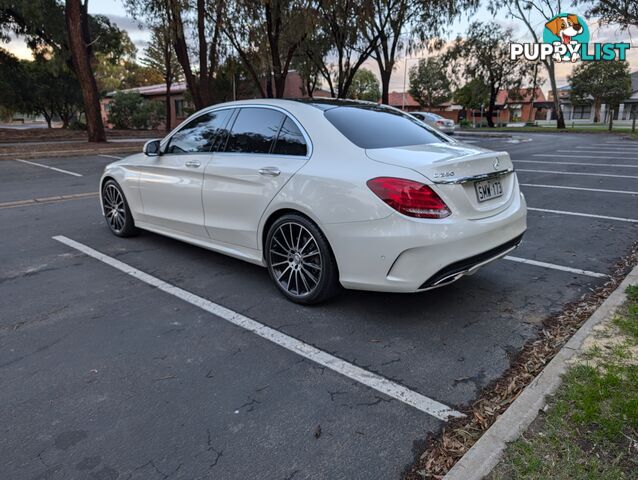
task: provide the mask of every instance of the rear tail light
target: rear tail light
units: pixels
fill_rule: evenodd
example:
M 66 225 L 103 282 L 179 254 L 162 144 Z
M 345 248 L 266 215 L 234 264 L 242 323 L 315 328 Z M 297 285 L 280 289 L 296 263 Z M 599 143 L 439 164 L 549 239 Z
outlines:
M 439 125 L 443 125 L 441 126 L 445 125 L 445 121 L 441 120 L 437 120 L 436 123 Z
M 410 217 L 423 218 L 433 218 L 440 219 L 449 216 L 451 212 L 443 200 L 427 185 L 417 182 L 404 179 L 388 177 L 378 177 L 368 181 L 367 185 L 377 196 L 391 207 L 401 213 Z

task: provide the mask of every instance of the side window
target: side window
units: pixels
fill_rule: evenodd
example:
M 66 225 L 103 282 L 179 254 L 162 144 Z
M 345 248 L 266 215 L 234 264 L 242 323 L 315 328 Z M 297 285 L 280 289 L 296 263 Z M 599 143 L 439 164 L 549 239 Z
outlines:
M 230 116 L 231 110 L 227 109 L 207 113 L 192 120 L 171 137 L 166 152 L 175 154 L 201 152 L 210 152 L 217 137 L 222 137 L 225 132 L 224 127 L 227 121 Z
M 231 152 L 254 153 L 269 153 L 273 142 L 279 131 L 284 119 L 284 114 L 278 111 L 264 108 L 258 108 L 250 107 L 241 109 L 238 114 L 229 134 L 225 152 Z
M 273 154 L 305 156 L 307 153 L 307 147 L 306 142 L 301 132 L 295 123 L 287 116 L 278 136 L 273 150 Z

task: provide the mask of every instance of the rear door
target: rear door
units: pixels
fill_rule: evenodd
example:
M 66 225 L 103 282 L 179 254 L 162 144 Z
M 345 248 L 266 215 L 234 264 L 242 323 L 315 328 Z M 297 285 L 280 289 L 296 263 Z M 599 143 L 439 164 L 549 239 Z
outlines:
M 162 155 L 150 158 L 140 169 L 140 178 L 139 182 L 143 208 L 144 221 L 158 227 L 190 236 L 208 238 L 204 223 L 204 212 L 202 204 L 202 191 L 205 167 L 211 158 L 211 150 L 215 142 L 221 137 L 220 133 L 231 116 L 231 110 L 222 110 L 205 113 L 193 119 L 172 135 L 163 149 Z
M 203 200 L 206 227 L 209 234 L 215 241 L 256 249 L 258 248 L 257 233 L 260 219 L 267 206 L 292 175 L 303 166 L 310 156 L 310 144 L 307 136 L 296 121 L 279 109 L 264 107 L 243 107 L 236 113 L 223 151 L 214 153 L 212 160 L 207 164 L 204 175 Z

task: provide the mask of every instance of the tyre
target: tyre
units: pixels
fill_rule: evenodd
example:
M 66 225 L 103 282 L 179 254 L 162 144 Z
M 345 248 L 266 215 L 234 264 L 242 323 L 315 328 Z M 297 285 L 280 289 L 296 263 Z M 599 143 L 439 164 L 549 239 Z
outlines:
M 275 221 L 267 233 L 265 248 L 265 257 L 270 275 L 278 289 L 289 299 L 296 303 L 309 305 L 321 302 L 337 294 L 340 289 L 337 265 L 327 240 L 323 234 L 316 225 L 305 217 L 295 214 L 287 214 Z
M 135 226 L 129 207 L 123 192 L 118 183 L 113 180 L 109 180 L 104 183 L 101 194 L 102 198 L 104 216 L 107 224 L 114 235 L 121 237 L 129 237 L 137 234 L 138 230 Z

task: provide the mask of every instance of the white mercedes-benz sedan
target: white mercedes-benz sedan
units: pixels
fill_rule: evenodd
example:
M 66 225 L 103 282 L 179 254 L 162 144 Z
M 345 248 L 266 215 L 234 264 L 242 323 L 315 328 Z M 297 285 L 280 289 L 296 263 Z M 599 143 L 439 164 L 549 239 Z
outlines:
M 304 304 L 318 303 L 344 288 L 388 292 L 419 292 L 446 285 L 515 249 L 526 229 L 526 207 L 509 155 L 461 144 L 396 109 L 372 103 L 313 99 L 303 101 L 263 99 L 218 104 L 195 113 L 163 139 L 147 142 L 142 152 L 106 166 L 100 185 L 102 211 L 113 234 L 123 237 L 135 234 L 138 227 L 267 267 L 276 287 L 290 300 Z

